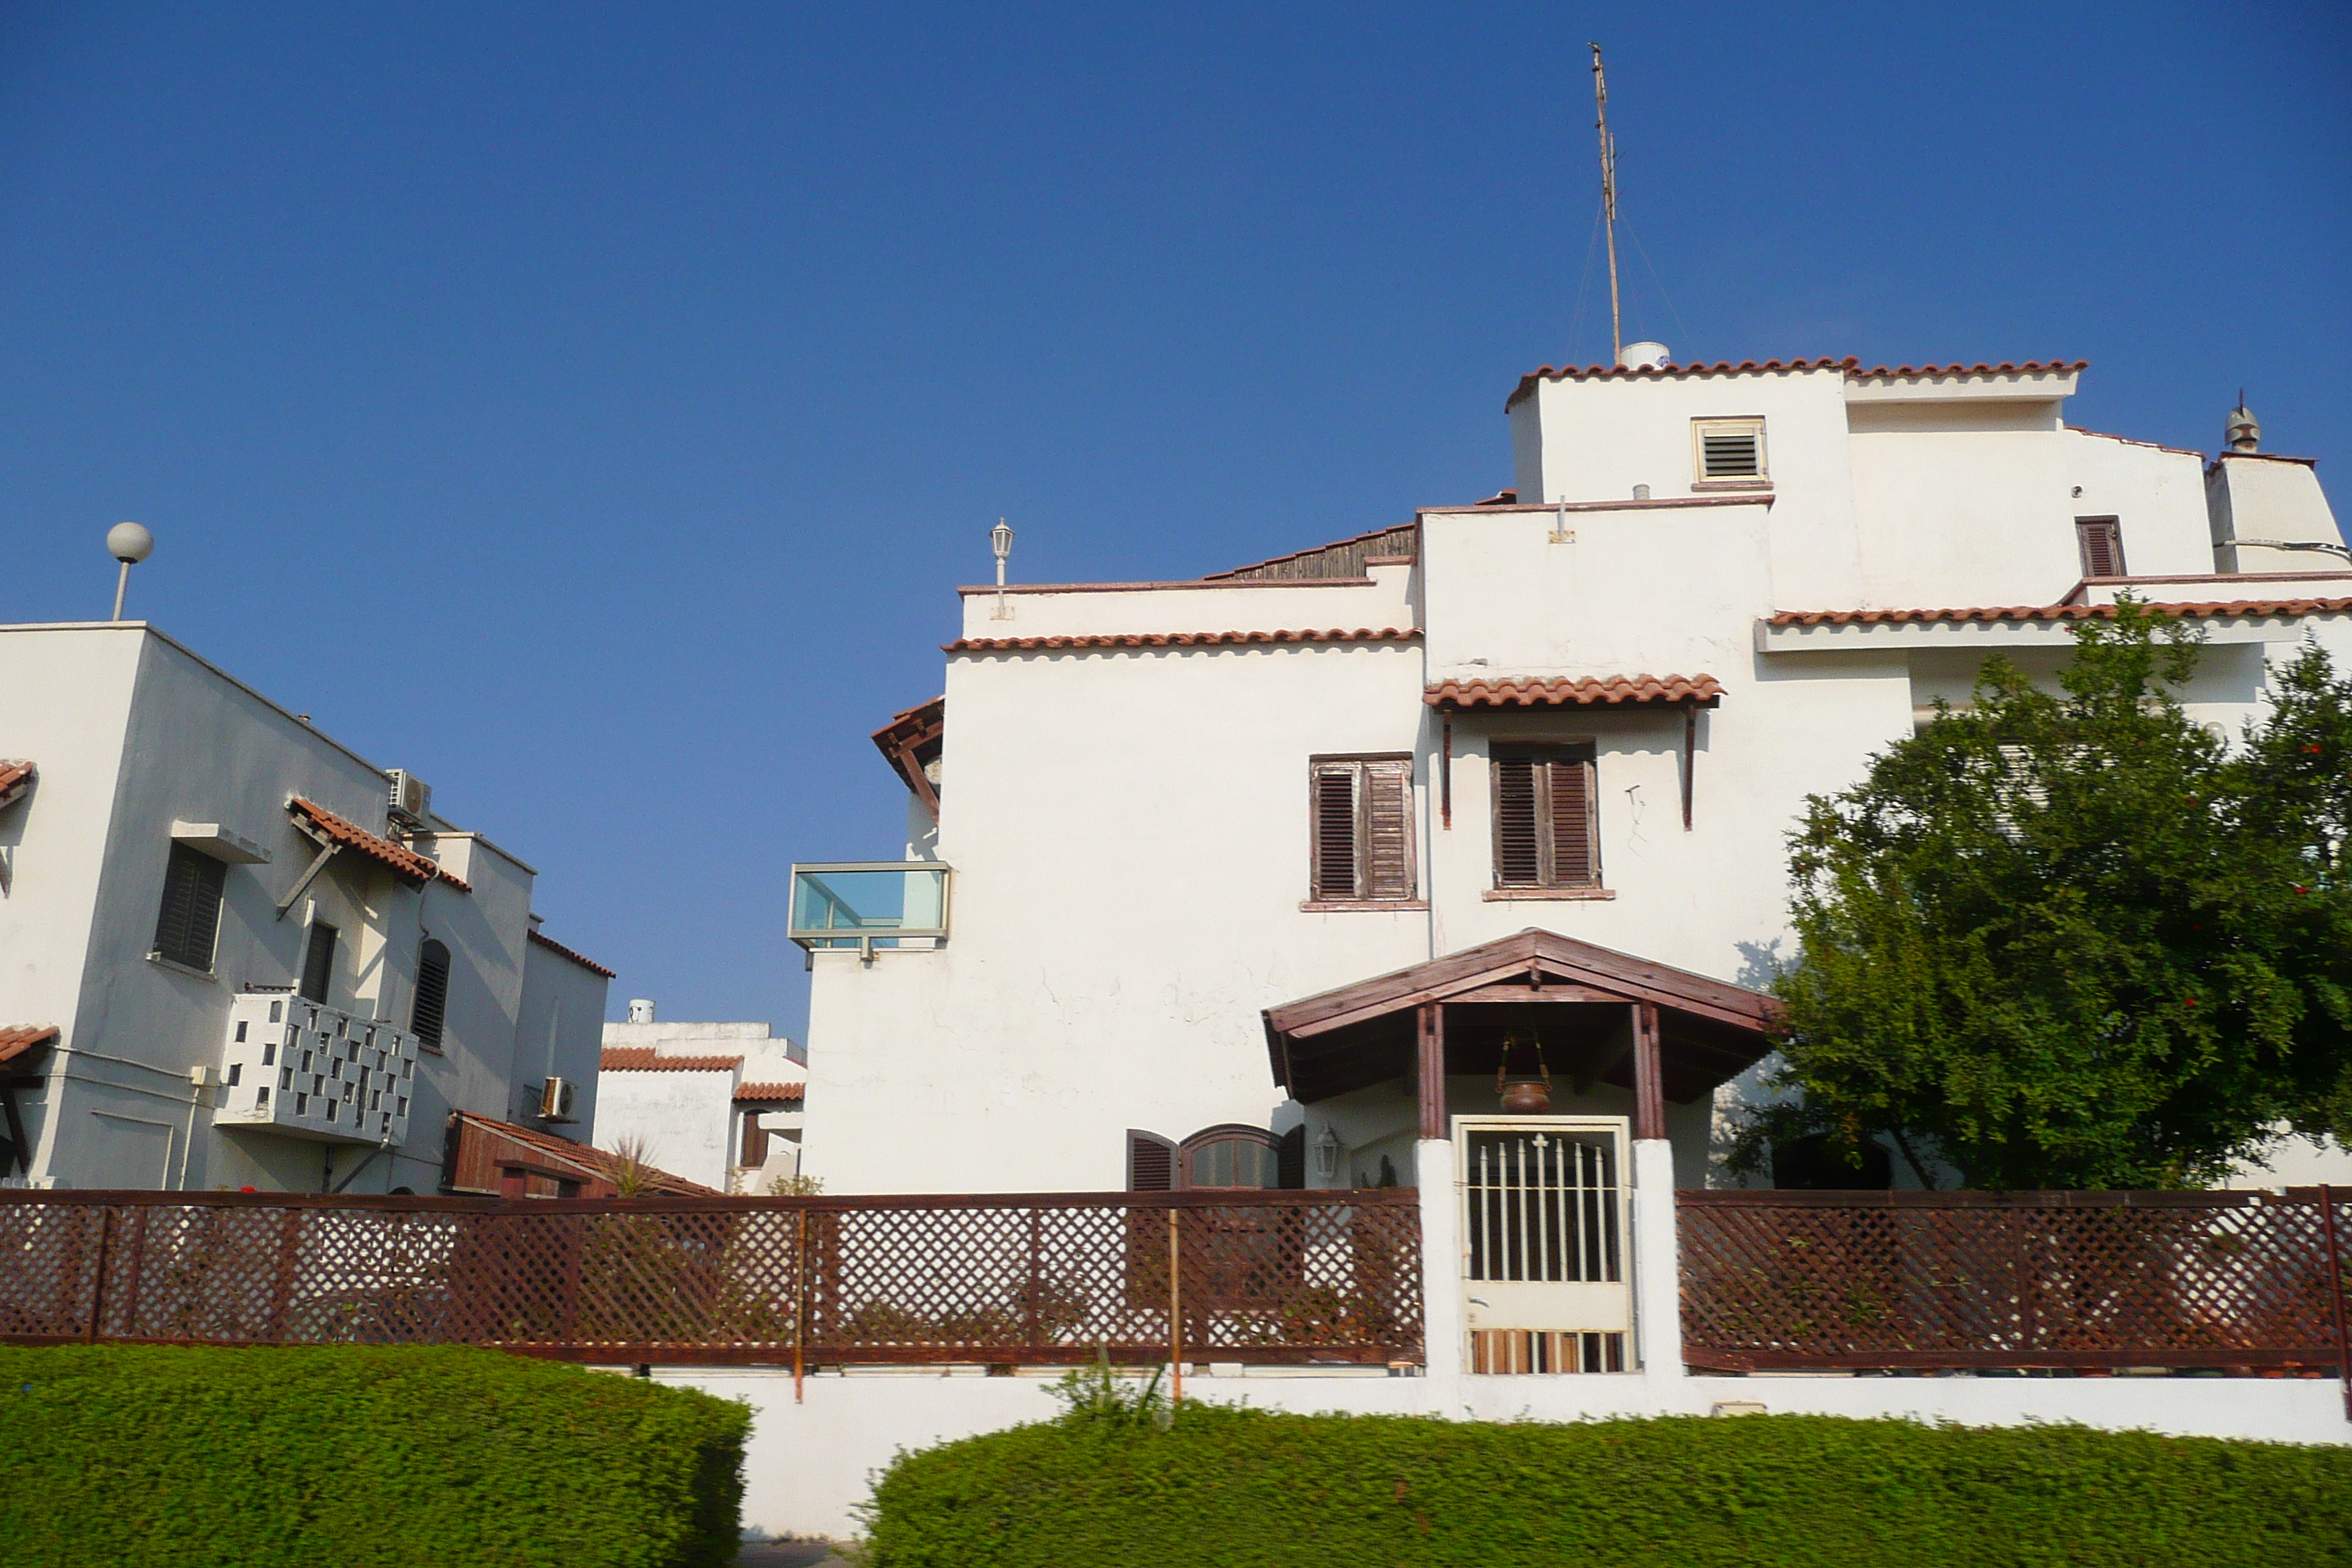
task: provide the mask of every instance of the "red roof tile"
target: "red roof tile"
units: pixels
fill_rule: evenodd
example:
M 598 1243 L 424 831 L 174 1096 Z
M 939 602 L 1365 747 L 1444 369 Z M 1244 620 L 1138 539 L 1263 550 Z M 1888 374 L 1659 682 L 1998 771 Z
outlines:
M 944 731 L 944 695 L 895 714 L 889 723 L 871 734 L 871 739 L 900 778 L 936 819 L 941 807 L 937 791 L 924 770 L 926 763 L 939 755 Z
M 2090 429 L 2067 424 L 2063 428 L 2077 435 L 2145 447 L 2178 455 L 2185 455 L 2203 458 L 2206 455 L 2200 450 L 2174 447 L 2158 443 Z
M 0 808 L 12 804 L 28 790 L 37 774 L 36 763 L 29 760 L 0 760 Z
M 454 1178 L 470 1167 L 488 1167 L 491 1173 L 504 1162 L 497 1144 L 519 1145 L 548 1159 L 549 1163 L 587 1176 L 608 1191 L 623 1173 L 624 1160 L 617 1154 L 545 1131 L 460 1110 L 451 1115 L 459 1135 L 457 1172 L 447 1173 Z M 685 1196 L 718 1196 L 718 1191 L 648 1165 L 642 1167 L 646 1195 Z M 456 1191 L 468 1191 L 481 1188 L 456 1185 Z
M 410 886 L 421 886 L 438 878 L 466 890 L 471 890 L 461 879 L 441 870 L 432 860 L 383 837 L 368 831 L 307 799 L 297 796 L 289 799 L 289 810 L 309 821 L 321 837 L 355 850 L 383 864 Z
M 530 942 L 607 979 L 615 978 L 617 972 L 542 934 L 538 930 L 531 930 L 527 933 Z
M 1523 375 L 1506 405 L 1507 409 L 1530 394 L 1542 381 L 1628 379 L 1645 376 L 1662 379 L 1707 375 L 1800 372 L 1843 369 L 1850 379 L 1922 379 L 1963 375 L 2066 374 L 2088 368 L 2087 360 L 1912 366 L 1862 368 L 1859 359 L 1850 356 L 1843 359 L 1806 359 L 1703 363 L 1647 366 L 1544 367 Z
M 1420 628 L 1336 629 L 1324 630 L 1288 630 L 1234 632 L 1100 634 L 998 638 L 964 638 L 942 647 L 947 653 L 1070 649 L 1230 646 L 1269 644 L 1392 642 L 1412 641 L 1422 636 Z
M 665 1056 L 653 1047 L 605 1047 L 601 1054 L 600 1068 L 605 1071 L 733 1071 L 741 1068 L 742 1056 Z
M 1499 679 L 1449 680 L 1425 688 L 1424 701 L 1433 706 L 1450 709 L 1677 704 L 1687 700 L 1712 707 L 1718 704 L 1725 689 L 1713 677 L 1704 674 L 1690 677 L 1638 675 L 1599 678 L 1507 678 Z
M 804 1083 L 744 1083 L 736 1089 L 732 1097 L 735 1101 L 772 1101 L 801 1102 L 804 1097 Z
M 1923 609 L 1887 609 L 1777 613 L 1766 621 L 1771 626 L 2076 620 L 2113 617 L 2116 606 L 2060 604 L 2053 605 Z M 2145 606 L 2169 616 L 2194 617 L 2242 616 L 2286 616 L 2352 611 L 2352 597 L 2157 603 Z
M 62 1034 L 58 1026 L 46 1025 L 0 1026 L 0 1065 L 13 1061 L 58 1039 Z

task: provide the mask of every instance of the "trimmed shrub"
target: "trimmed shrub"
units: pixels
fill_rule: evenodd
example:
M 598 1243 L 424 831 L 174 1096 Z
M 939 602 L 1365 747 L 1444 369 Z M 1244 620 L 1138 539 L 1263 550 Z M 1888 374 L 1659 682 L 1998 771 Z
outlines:
M 2153 1564 L 2276 1568 L 2352 1563 L 2352 1450 L 2177 1437 L 2063 1426 L 1981 1429 L 1808 1415 L 1620 1419 L 1570 1425 L 1457 1423 L 1431 1418 L 1287 1415 L 1187 1404 L 1168 1430 L 1074 1415 L 901 1456 L 879 1481 L 866 1516 L 876 1568 L 1307 1568 L 1654 1564 L 1689 1568 L 1844 1563 L 2091 1568 Z
M 0 1559 L 15 1568 L 37 1564 L 367 1568 L 425 1564 L 468 1568 L 703 1568 L 734 1562 L 748 1412 L 742 1405 L 609 1373 L 471 1349 L 371 1347 L 188 1348 L 95 1345 L 0 1349 L 0 1430 L 5 1430 L 5 1486 L 0 1489 Z

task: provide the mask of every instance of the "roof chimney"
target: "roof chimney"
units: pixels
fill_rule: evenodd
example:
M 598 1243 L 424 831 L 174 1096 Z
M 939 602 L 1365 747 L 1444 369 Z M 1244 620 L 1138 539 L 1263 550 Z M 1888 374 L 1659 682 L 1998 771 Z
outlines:
M 2242 388 L 2237 405 L 2230 413 L 2225 432 L 2225 447 L 2228 450 L 2245 453 L 2256 453 L 2259 447 L 2260 426 L 2245 405 Z
M 633 1024 L 651 1024 L 656 1022 L 656 1005 L 652 999 L 638 998 L 630 1000 L 628 1006 L 628 1023 Z

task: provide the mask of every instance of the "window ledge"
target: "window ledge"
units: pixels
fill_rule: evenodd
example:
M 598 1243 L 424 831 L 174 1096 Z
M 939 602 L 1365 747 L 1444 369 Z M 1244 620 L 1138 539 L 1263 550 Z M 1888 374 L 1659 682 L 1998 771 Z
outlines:
M 147 962 L 165 970 L 209 983 L 218 984 L 217 977 L 213 972 L 185 964 L 163 956 L 159 951 L 151 950 L 144 955 Z
M 1483 901 L 1508 901 L 1613 900 L 1617 895 L 1613 889 L 1593 888 L 1518 888 L 1488 889 L 1480 894 Z
M 1694 480 L 1691 488 L 1697 492 L 1738 491 L 1770 491 L 1773 487 L 1769 479 L 1704 479 Z
M 1427 911 L 1431 905 L 1425 900 L 1301 900 L 1299 910 L 1308 912 L 1399 912 Z

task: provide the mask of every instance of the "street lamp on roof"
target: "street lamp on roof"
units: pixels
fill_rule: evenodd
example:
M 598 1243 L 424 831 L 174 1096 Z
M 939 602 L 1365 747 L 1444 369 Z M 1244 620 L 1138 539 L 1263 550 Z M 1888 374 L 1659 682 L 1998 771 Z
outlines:
M 1015 532 L 1001 517 L 999 522 L 990 532 L 991 548 L 995 561 L 997 596 L 997 605 L 992 618 L 1002 620 L 1011 618 L 1005 597 L 1006 569 Z
M 121 564 L 112 616 L 113 620 L 121 622 L 131 567 L 149 558 L 155 542 L 151 531 L 136 521 L 122 521 L 109 530 L 106 539 L 108 551 Z

